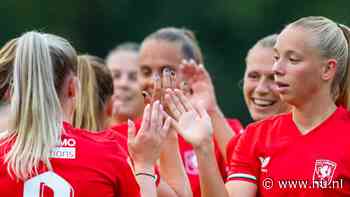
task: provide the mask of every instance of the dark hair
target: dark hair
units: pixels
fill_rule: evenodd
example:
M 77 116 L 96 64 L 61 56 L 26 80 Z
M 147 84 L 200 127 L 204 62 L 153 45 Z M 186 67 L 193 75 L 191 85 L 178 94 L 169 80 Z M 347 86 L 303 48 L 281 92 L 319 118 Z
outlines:
M 151 34 L 145 38 L 144 42 L 151 39 L 162 40 L 170 42 L 179 43 L 181 44 L 181 50 L 184 57 L 186 60 L 192 59 L 196 61 L 199 64 L 203 63 L 203 56 L 195 36 L 193 32 L 190 30 L 182 28 L 168 27 L 164 28 L 162 28 Z

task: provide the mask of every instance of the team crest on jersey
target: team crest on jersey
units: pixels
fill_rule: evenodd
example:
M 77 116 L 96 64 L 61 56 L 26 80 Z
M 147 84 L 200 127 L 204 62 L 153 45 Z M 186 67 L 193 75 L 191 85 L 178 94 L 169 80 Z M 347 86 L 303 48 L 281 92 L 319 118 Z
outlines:
M 337 166 L 338 165 L 334 162 L 329 160 L 316 160 L 315 163 L 315 167 L 313 176 L 313 180 L 316 181 L 324 183 L 330 184 L 333 178 L 334 173 Z
M 259 158 L 261 165 L 261 171 L 263 172 L 267 172 L 267 169 L 266 169 L 271 159 L 271 157 L 259 157 Z
M 193 175 L 197 175 L 198 173 L 198 164 L 196 156 L 194 152 L 195 151 L 188 151 L 184 152 L 184 158 L 185 168 L 187 173 Z

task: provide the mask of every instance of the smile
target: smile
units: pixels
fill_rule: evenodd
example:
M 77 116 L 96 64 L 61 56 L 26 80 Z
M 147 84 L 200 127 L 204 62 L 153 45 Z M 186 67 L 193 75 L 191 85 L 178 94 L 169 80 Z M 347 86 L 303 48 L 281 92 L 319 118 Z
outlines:
M 273 105 L 278 101 L 268 100 L 264 99 L 252 98 L 252 102 L 256 105 L 260 107 L 268 107 Z

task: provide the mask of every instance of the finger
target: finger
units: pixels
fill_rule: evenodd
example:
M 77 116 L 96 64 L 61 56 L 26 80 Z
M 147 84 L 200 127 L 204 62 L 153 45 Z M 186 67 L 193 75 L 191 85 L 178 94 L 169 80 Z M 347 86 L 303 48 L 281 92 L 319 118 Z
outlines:
M 168 110 L 174 118 L 178 120 L 181 114 L 179 110 L 176 107 L 169 94 L 167 93 L 165 96 L 165 100 L 166 106 Z
M 194 111 L 194 109 L 188 98 L 186 98 L 184 94 L 183 94 L 181 90 L 176 89 L 175 92 L 178 97 L 180 101 L 183 105 L 184 106 L 186 111 Z
M 152 98 L 152 102 L 156 102 L 154 101 L 159 100 L 161 99 L 161 80 L 159 74 L 156 73 L 154 76 L 154 86 Z
M 159 102 L 157 99 L 157 101 L 153 103 L 151 113 L 151 119 L 150 128 L 150 132 L 156 132 L 158 127 L 159 110 Z
M 151 114 L 150 115 L 151 110 L 150 112 L 151 108 L 150 110 L 150 104 L 147 104 L 144 110 L 142 121 L 140 129 L 140 132 L 143 132 L 148 130 L 150 125 L 150 116 Z
M 133 141 L 136 135 L 136 128 L 134 122 L 129 119 L 128 120 L 128 142 L 129 142 Z
M 193 65 L 197 65 L 196 61 L 194 59 L 190 59 L 189 64 Z
M 171 70 L 170 73 L 171 79 L 170 83 L 171 81 L 171 86 L 170 87 L 171 89 L 175 89 L 176 87 L 176 74 L 174 70 Z
M 170 127 L 172 123 L 172 120 L 169 116 L 165 121 L 161 130 L 161 134 L 160 132 L 161 138 L 165 139 L 168 134 L 170 129 Z
M 162 88 L 165 90 L 169 88 L 171 88 L 171 75 L 170 71 L 171 72 L 169 68 L 167 67 L 163 69 L 162 85 Z
M 190 95 L 194 92 L 192 90 L 186 81 L 184 81 L 180 83 L 180 90 L 182 90 L 186 95 Z
M 197 112 L 198 112 L 200 117 L 202 118 L 207 117 L 209 116 L 206 111 L 204 107 L 199 103 L 195 103 L 194 106 L 195 104 L 195 108 Z
M 151 95 L 146 91 L 142 91 L 142 95 L 144 98 L 144 104 L 146 104 L 146 105 L 151 103 L 152 99 Z
M 164 108 L 162 104 L 159 105 L 159 108 L 158 117 L 159 115 L 158 120 L 158 124 L 157 131 L 161 131 L 162 125 L 164 124 L 164 120 L 165 116 L 164 115 L 165 113 Z
M 198 74 L 196 75 L 199 76 L 205 77 L 205 79 L 210 80 L 211 80 L 210 76 L 208 72 L 204 66 L 203 64 L 199 64 L 199 65 L 196 69 Z
M 170 96 L 175 106 L 181 114 L 185 112 L 186 112 L 184 105 L 182 104 L 179 98 L 174 91 L 170 91 Z

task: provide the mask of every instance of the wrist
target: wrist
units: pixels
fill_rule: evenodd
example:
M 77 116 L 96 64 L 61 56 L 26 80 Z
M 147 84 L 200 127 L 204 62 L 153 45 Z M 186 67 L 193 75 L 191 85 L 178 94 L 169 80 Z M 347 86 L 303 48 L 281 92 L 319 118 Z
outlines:
M 149 164 L 145 163 L 141 163 L 135 162 L 134 165 L 134 170 L 135 174 L 138 173 L 149 173 L 154 174 L 154 165 Z
M 157 174 L 153 173 L 143 172 L 137 172 L 136 174 L 135 172 L 135 177 L 146 177 L 150 178 L 155 182 L 157 182 L 158 178 Z
M 205 155 L 209 153 L 214 147 L 214 145 L 212 140 L 211 138 L 209 139 L 204 141 L 200 144 L 196 146 L 193 146 L 193 148 L 195 152 L 196 153 L 201 154 L 205 154 Z
M 217 104 L 215 106 L 207 110 L 208 114 L 210 117 L 215 116 L 221 116 L 222 114 L 221 110 L 220 109 Z

